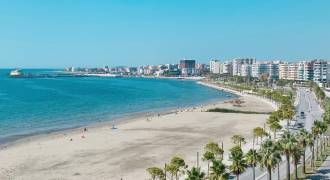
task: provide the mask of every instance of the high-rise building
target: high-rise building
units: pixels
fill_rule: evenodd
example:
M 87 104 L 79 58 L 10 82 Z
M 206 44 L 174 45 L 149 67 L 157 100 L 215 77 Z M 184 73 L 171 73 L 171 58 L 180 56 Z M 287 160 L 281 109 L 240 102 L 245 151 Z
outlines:
M 269 63 L 267 62 L 257 62 L 253 64 L 252 65 L 252 77 L 256 77 L 256 78 L 261 76 L 262 75 L 268 75 L 269 73 Z
M 279 79 L 288 79 L 288 63 L 286 62 L 282 63 L 280 63 L 279 66 Z
M 181 73 L 184 77 L 185 76 L 195 75 L 196 71 L 195 67 L 196 65 L 196 61 L 194 60 L 181 60 L 180 63 L 180 67 Z
M 304 79 L 305 81 L 312 80 L 313 80 L 314 74 L 313 66 L 312 62 L 305 62 L 304 65 Z
M 297 80 L 298 78 L 298 63 L 289 63 L 288 66 L 288 75 L 287 79 L 292 80 Z
M 242 67 L 240 67 L 244 64 L 246 64 L 253 65 L 251 64 L 256 63 L 256 60 L 251 58 L 245 58 L 243 59 L 234 59 L 232 63 L 232 70 L 233 68 L 232 72 L 234 76 L 242 76 L 242 71 L 241 73 Z M 246 65 L 245 67 L 242 69 L 246 69 Z
M 300 61 L 298 64 L 298 75 L 297 80 L 303 81 L 312 80 L 313 80 L 313 64 L 311 62 L 305 61 Z
M 328 65 L 327 61 L 321 60 L 315 60 L 311 62 L 313 63 L 313 81 L 317 83 L 326 83 L 327 81 L 327 71 Z
M 268 69 L 269 79 L 276 80 L 280 79 L 279 78 L 279 64 L 274 62 L 272 62 L 268 64 L 268 68 L 266 69 Z
M 233 75 L 232 70 L 233 70 L 232 63 L 233 62 L 225 62 L 221 64 L 221 70 L 222 72 L 220 73 L 224 74 Z
M 240 68 L 241 68 L 240 72 L 240 76 L 245 76 L 250 77 L 252 72 L 251 64 L 241 64 Z
M 220 74 L 221 72 L 221 67 L 222 69 L 221 65 L 222 65 L 219 60 L 211 60 L 210 63 L 210 72 L 214 74 Z

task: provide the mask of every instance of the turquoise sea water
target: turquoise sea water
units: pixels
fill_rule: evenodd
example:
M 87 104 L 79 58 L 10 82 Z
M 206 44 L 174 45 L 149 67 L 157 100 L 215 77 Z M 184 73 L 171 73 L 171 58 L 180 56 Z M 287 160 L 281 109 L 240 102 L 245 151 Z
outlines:
M 97 122 L 110 121 L 115 118 L 121 117 L 140 112 L 151 112 L 174 108 L 187 107 L 196 105 L 214 100 L 222 100 L 228 98 L 229 93 L 219 91 L 199 85 L 194 81 L 189 81 L 166 79 L 132 78 L 104 78 L 92 77 L 70 78 L 33 78 L 29 79 L 21 78 L 7 78 L 8 70 L 0 70 L 0 142 L 11 140 L 25 135 L 62 129 L 76 127 Z M 47 70 L 31 70 L 31 72 L 49 71 Z

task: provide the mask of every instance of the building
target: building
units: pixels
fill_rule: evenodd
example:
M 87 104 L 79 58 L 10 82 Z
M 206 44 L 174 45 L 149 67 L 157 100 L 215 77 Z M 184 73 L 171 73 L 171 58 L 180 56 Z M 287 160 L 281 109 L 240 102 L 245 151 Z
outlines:
M 214 74 L 221 74 L 222 70 L 220 69 L 222 69 L 222 65 L 219 60 L 214 60 L 210 61 L 210 72 Z
M 240 68 L 241 68 L 240 72 L 240 76 L 251 77 L 252 70 L 251 65 L 252 64 L 241 64 Z
M 304 79 L 305 81 L 312 80 L 313 80 L 314 74 L 313 66 L 312 62 L 305 62 L 304 65 Z
M 280 63 L 279 66 L 279 79 L 287 79 L 288 77 L 288 63 L 286 62 L 282 63 Z
M 244 64 L 247 64 L 251 65 L 257 62 L 255 61 L 257 60 L 250 58 L 245 58 L 243 59 L 234 59 L 232 63 L 232 72 L 233 76 L 242 76 L 242 71 L 241 73 L 242 67 L 240 67 Z M 243 70 L 246 70 L 247 66 L 245 66 L 244 65 Z
M 303 81 L 304 79 L 305 70 L 304 66 L 304 62 L 300 61 L 298 64 L 298 76 L 297 80 Z
M 265 62 L 257 62 L 253 64 L 252 65 L 251 71 L 252 70 L 251 76 L 256 78 L 261 76 L 264 75 L 268 75 L 269 73 L 269 63 Z
M 287 79 L 290 80 L 297 80 L 298 78 L 298 63 L 289 63 L 288 66 Z
M 180 64 L 181 75 L 186 76 L 192 76 L 196 74 L 196 68 L 195 70 L 196 65 L 196 61 L 194 60 L 182 60 L 181 59 Z
M 330 64 L 328 61 L 327 68 L 327 83 L 330 83 Z
M 313 64 L 311 62 L 305 61 L 300 61 L 298 64 L 298 75 L 297 80 L 302 81 L 304 81 L 313 80 L 314 72 L 313 68 Z
M 233 75 L 233 69 L 232 62 L 225 62 L 221 64 L 221 71 L 223 72 L 219 72 L 222 74 Z
M 322 84 L 327 82 L 327 71 L 328 65 L 327 61 L 321 60 L 314 60 L 313 62 L 312 60 L 313 66 L 313 81 L 317 83 Z
M 269 76 L 269 79 L 274 80 L 278 80 L 279 78 L 279 63 L 272 62 L 268 64 L 268 68 L 267 68 Z

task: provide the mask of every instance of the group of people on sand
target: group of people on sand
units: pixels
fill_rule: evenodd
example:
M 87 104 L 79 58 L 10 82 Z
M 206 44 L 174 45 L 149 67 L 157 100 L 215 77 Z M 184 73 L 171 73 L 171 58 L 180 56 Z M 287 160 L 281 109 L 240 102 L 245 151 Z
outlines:
M 88 130 L 86 126 L 83 130 L 83 134 L 81 136 L 82 139 L 85 139 L 86 137 L 84 133 L 88 132 Z M 113 123 L 111 130 L 112 129 L 117 129 Z M 73 141 L 73 138 L 68 139 L 71 141 Z

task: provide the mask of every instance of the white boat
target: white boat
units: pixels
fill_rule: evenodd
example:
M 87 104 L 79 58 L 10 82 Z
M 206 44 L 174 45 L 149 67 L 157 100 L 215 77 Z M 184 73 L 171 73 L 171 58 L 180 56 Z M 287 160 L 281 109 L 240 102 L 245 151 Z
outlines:
M 9 75 L 13 77 L 17 76 L 21 76 L 22 74 L 22 72 L 20 70 L 16 69 L 17 70 L 12 70 Z

